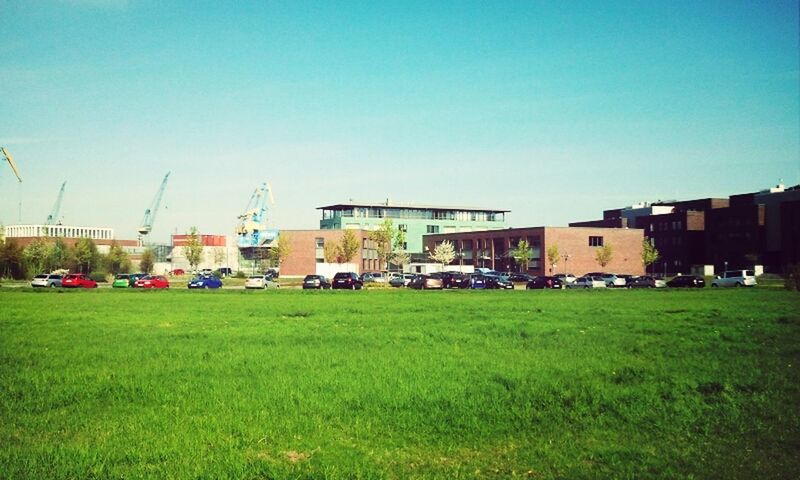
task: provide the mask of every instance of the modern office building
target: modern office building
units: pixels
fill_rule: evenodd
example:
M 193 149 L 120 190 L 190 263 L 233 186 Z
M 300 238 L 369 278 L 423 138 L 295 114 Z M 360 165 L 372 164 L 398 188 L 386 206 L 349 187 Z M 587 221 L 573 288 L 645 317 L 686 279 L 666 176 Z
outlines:
M 603 211 L 602 220 L 569 223 L 575 227 L 590 227 L 642 228 L 660 254 L 659 266 L 669 273 L 688 273 L 710 264 L 716 272 L 728 268 L 751 268 L 755 265 L 763 265 L 766 272 L 780 272 L 785 266 L 800 261 L 800 237 L 797 226 L 800 186 L 789 187 L 779 186 L 753 193 L 733 195 L 728 198 L 710 198 L 650 204 L 651 211 L 643 210 L 638 206 Z
M 545 275 L 561 273 L 580 275 L 590 272 L 604 271 L 622 274 L 644 274 L 644 269 L 641 258 L 644 233 L 642 229 L 586 227 L 530 227 L 526 228 L 512 228 L 496 231 L 466 232 L 449 234 L 425 235 L 424 240 L 426 250 L 433 251 L 442 241 L 451 241 L 454 245 L 456 256 L 451 265 L 468 265 L 487 268 L 505 272 L 524 272 L 534 275 Z M 523 239 L 528 242 L 531 252 L 529 265 L 520 265 L 511 253 Z M 605 245 L 611 246 L 613 253 L 611 260 L 606 266 L 600 266 L 596 259 L 597 248 Z M 556 245 L 559 255 L 555 264 L 550 266 L 546 251 Z
M 387 200 L 383 203 L 349 202 L 318 207 L 322 212 L 319 229 L 328 230 L 355 229 L 374 230 L 386 219 L 391 219 L 395 227 L 406 232 L 407 251 L 412 254 L 423 255 L 423 236 L 429 234 L 444 234 L 477 231 L 497 230 L 506 228 L 505 214 L 510 210 L 484 208 L 399 204 Z

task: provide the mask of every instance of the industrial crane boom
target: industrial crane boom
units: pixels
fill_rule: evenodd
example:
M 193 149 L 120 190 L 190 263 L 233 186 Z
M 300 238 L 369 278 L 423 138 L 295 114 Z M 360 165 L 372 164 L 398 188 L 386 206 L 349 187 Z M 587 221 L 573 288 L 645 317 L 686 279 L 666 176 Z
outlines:
M 167 172 L 155 197 L 150 207 L 145 210 L 144 217 L 138 230 L 139 235 L 148 235 L 152 230 L 156 215 L 160 206 L 160 205 L 167 182 L 171 172 Z
M 4 147 L 0 147 L 0 151 L 5 159 L 9 164 L 12 170 L 20 183 L 22 180 L 20 175 L 16 164 L 13 159 L 11 155 Z
M 58 222 L 58 218 L 60 211 L 63 197 L 65 189 L 66 181 L 63 181 L 62 185 L 58 194 L 57 199 L 51 211 L 46 220 L 45 225 L 53 225 Z

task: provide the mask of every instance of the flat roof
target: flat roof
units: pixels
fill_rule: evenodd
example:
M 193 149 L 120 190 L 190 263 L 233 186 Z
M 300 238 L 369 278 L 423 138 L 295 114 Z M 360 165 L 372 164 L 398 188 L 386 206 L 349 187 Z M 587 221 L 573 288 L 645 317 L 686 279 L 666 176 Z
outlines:
M 357 207 L 380 208 L 414 209 L 431 210 L 443 210 L 466 211 L 475 211 L 501 213 L 508 213 L 510 210 L 503 209 L 457 206 L 430 205 L 412 204 L 398 204 L 383 202 L 352 202 L 339 203 L 326 206 L 317 207 L 318 210 L 334 210 Z

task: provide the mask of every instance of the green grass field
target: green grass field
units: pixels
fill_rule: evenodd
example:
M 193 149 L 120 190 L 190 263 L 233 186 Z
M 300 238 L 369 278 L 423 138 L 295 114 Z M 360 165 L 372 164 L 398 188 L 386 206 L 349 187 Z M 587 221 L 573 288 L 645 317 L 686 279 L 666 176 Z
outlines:
M 579 291 L 441 292 L 389 291 L 337 292 L 263 291 L 40 291 L 0 288 L 0 478 L 798 478 L 800 474 L 800 295 L 778 289 L 679 291 Z

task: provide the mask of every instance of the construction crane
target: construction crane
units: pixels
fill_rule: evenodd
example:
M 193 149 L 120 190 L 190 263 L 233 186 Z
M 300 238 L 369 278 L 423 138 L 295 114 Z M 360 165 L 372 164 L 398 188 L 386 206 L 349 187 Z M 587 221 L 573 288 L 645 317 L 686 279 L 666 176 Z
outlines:
M 252 194 L 244 213 L 238 216 L 239 222 L 236 231 L 238 237 L 237 242 L 240 249 L 249 249 L 270 246 L 278 235 L 277 230 L 267 228 L 267 198 L 273 206 L 274 204 L 274 199 L 272 195 L 272 190 L 268 183 L 262 183 Z
M 45 225 L 49 225 L 60 224 L 60 221 L 58 221 L 58 217 L 60 212 L 62 201 L 65 189 L 66 182 L 65 180 L 62 184 L 55 203 L 51 211 L 46 220 Z
M 19 182 L 22 182 L 22 179 L 20 175 L 16 164 L 11 155 L 4 147 L 0 147 L 0 151 L 5 159 L 7 161 Z
M 144 217 L 138 230 L 140 235 L 140 239 L 144 236 L 149 234 L 152 230 L 153 226 L 165 189 L 169 177 L 171 172 L 167 172 L 154 199 L 150 207 L 145 210 Z

